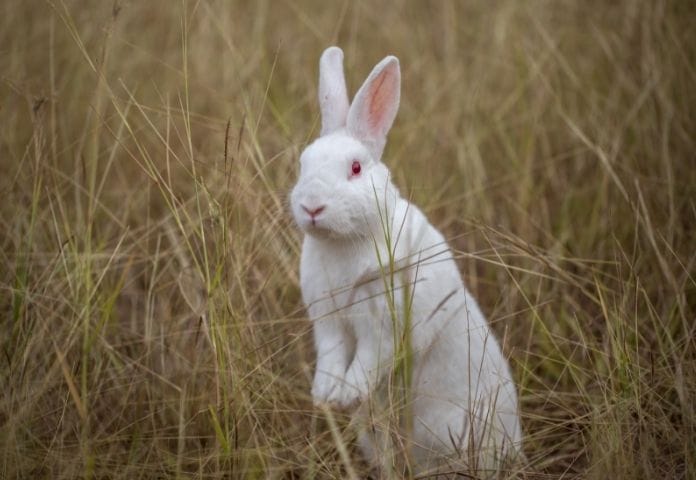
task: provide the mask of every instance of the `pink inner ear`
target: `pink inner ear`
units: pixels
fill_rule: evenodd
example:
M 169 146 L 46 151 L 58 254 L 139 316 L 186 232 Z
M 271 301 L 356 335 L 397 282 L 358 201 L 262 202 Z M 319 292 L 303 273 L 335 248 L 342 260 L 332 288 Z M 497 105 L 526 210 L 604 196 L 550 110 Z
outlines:
M 395 96 L 396 83 L 392 75 L 390 79 L 390 69 L 386 69 L 373 80 L 369 95 L 368 114 L 367 123 L 371 131 L 381 133 L 384 128 L 383 121 L 389 108 L 390 102 Z

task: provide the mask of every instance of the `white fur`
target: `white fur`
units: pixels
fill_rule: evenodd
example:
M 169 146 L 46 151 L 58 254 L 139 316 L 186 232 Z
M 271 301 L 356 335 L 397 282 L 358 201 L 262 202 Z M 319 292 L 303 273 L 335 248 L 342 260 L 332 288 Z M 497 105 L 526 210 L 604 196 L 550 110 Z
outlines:
M 499 455 L 517 452 L 521 437 L 515 388 L 506 361 L 474 298 L 466 290 L 445 239 L 427 220 L 421 211 L 400 196 L 380 158 L 399 103 L 400 73 L 396 57 L 386 57 L 373 70 L 348 108 L 340 48 L 332 47 L 325 51 L 320 62 L 320 100 L 322 115 L 322 135 L 302 152 L 300 177 L 291 195 L 292 211 L 298 224 L 305 232 L 300 268 L 303 299 L 313 322 L 317 359 L 312 395 L 316 404 L 326 403 L 337 408 L 350 409 L 370 420 L 366 406 L 381 390 L 394 364 L 394 311 L 401 320 L 410 308 L 413 360 L 412 405 L 412 466 L 416 472 L 459 458 L 460 464 L 468 464 L 473 446 L 477 460 L 492 466 L 493 450 Z M 377 433 L 361 435 L 360 444 L 367 459 L 376 463 L 386 454 L 380 450 L 380 427 L 365 429 Z M 384 280 L 384 276 L 394 279 L 393 295 L 395 310 L 390 308 Z M 359 160 L 362 170 L 359 176 L 351 176 L 351 165 Z M 389 270 L 390 252 L 395 261 L 393 275 Z M 322 211 L 313 217 L 308 212 L 322 207 Z

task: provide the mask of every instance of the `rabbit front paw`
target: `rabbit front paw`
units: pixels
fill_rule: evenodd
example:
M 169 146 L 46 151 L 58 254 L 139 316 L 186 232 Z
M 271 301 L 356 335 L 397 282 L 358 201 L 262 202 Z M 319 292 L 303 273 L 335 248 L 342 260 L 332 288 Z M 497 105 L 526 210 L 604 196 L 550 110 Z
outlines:
M 317 406 L 321 404 L 328 403 L 328 397 L 341 387 L 343 380 L 331 374 L 320 372 L 318 371 L 315 375 L 311 392 L 314 405 Z
M 348 372 L 344 381 L 333 390 L 326 399 L 326 402 L 333 407 L 340 410 L 351 410 L 367 399 L 368 393 L 367 383 L 366 379 L 358 378 Z

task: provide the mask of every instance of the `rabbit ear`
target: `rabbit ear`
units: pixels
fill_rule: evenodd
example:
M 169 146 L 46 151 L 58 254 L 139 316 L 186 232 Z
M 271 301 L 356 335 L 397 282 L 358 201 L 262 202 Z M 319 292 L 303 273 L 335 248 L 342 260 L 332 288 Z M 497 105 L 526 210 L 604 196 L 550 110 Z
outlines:
M 343 53 L 340 48 L 333 46 L 326 49 L 323 53 L 320 59 L 319 100 L 322 118 L 322 123 L 321 136 L 325 135 L 345 126 L 349 105 L 343 69 Z
M 376 65 L 356 95 L 348 113 L 347 126 L 349 132 L 364 143 L 370 150 L 376 160 L 380 159 L 386 140 L 386 136 L 392 125 L 398 109 L 400 98 L 400 68 L 398 58 L 389 55 Z

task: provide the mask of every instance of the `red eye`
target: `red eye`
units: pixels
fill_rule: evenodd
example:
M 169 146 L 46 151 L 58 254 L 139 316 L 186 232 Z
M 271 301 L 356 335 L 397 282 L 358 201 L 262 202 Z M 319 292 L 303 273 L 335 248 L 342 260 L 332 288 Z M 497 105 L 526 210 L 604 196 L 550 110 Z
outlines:
M 356 161 L 353 161 L 351 168 L 352 172 L 352 175 L 355 176 L 359 175 L 361 171 L 361 165 L 359 161 L 355 160 Z

